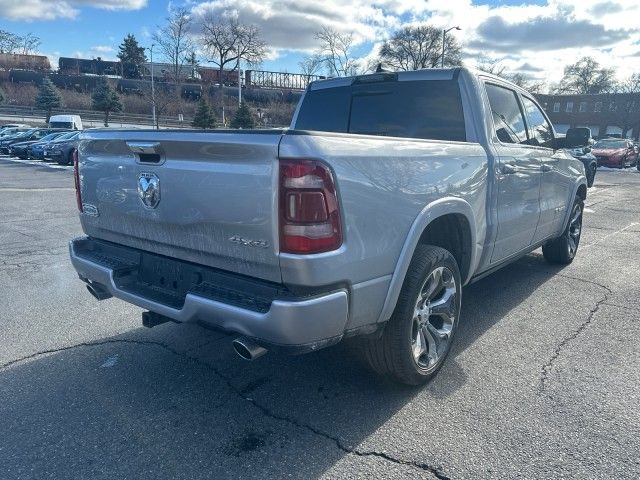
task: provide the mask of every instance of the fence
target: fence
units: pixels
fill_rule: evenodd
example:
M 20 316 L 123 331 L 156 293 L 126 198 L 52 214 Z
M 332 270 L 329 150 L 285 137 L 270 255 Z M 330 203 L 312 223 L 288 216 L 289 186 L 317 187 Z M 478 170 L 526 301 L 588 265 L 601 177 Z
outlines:
M 35 107 L 23 106 L 0 105 L 0 124 L 7 123 L 24 123 L 36 126 L 45 124 L 46 112 Z M 151 115 L 117 113 L 111 113 L 109 119 L 109 126 L 117 128 L 152 128 L 154 123 Z M 51 115 L 62 114 L 68 114 L 81 115 L 84 128 L 99 127 L 104 127 L 104 113 L 90 110 L 71 110 L 54 109 Z M 159 116 L 159 128 L 192 128 L 193 117 L 185 116 L 182 121 L 174 117 Z M 274 123 L 267 123 L 258 121 L 258 128 L 279 128 L 288 126 L 287 122 L 282 124 Z
M 44 124 L 47 113 L 34 107 L 22 106 L 0 105 L 0 118 L 5 122 L 9 119 L 14 122 L 19 123 L 39 123 Z M 153 127 L 153 119 L 151 115 L 111 113 L 109 120 L 109 125 L 113 127 Z M 55 109 L 51 114 L 73 114 L 80 115 L 84 126 L 89 127 L 100 127 L 104 126 L 104 113 L 90 110 L 75 110 L 71 111 Z M 181 121 L 176 118 L 162 117 L 158 118 L 160 127 L 169 128 L 191 128 L 192 118 L 186 117 Z

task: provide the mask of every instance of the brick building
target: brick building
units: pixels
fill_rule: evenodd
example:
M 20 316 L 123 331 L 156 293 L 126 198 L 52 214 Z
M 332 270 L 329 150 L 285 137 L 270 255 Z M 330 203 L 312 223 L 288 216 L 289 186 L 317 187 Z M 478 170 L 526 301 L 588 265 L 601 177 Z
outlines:
M 602 138 L 610 135 L 623 136 L 637 140 L 640 136 L 640 93 L 633 94 L 598 94 L 594 95 L 550 94 L 540 94 L 536 95 L 539 101 L 549 116 L 556 130 L 561 133 L 565 133 L 568 128 L 577 127 L 590 127 L 593 138 Z

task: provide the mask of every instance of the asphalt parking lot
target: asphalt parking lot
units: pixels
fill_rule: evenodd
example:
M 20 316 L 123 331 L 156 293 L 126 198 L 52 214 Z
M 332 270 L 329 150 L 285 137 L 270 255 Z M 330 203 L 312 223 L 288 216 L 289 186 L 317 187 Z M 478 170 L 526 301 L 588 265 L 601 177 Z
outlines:
M 422 389 L 400 387 L 378 378 L 357 365 L 341 345 L 299 358 L 270 354 L 248 364 L 233 353 L 228 336 L 193 325 L 165 324 L 150 330 L 141 326 L 140 309 L 114 299 L 97 302 L 86 291 L 68 262 L 67 241 L 80 233 L 70 168 L 0 159 L 0 479 L 103 479 L 336 478 L 640 478 L 640 173 L 635 170 L 599 173 L 586 201 L 585 227 L 575 263 L 562 269 L 545 263 L 539 251 L 465 289 L 461 327 L 452 354 L 436 379 Z

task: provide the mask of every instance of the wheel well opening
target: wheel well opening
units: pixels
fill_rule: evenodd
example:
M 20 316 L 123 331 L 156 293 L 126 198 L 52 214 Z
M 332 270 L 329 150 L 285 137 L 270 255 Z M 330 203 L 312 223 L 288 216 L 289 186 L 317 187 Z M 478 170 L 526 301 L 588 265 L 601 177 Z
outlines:
M 580 185 L 578 189 L 577 194 L 582 200 L 584 200 L 586 199 L 587 189 L 585 185 L 583 184 L 581 185 Z
M 448 214 L 437 218 L 430 223 L 422 234 L 419 243 L 424 244 L 437 246 L 448 250 L 454 257 L 458 265 L 462 279 L 465 280 L 469 272 L 471 260 L 472 242 L 471 231 L 469 223 L 465 216 L 461 214 Z

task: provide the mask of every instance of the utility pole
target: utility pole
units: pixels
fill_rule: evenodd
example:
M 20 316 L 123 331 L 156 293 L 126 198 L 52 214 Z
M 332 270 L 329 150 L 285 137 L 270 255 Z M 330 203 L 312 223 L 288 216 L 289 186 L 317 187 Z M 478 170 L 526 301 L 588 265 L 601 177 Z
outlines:
M 238 46 L 238 61 L 237 65 L 238 69 L 238 107 L 240 107 L 242 99 L 241 80 L 241 59 L 240 46 Z
M 445 44 L 446 34 L 450 31 L 455 29 L 456 30 L 461 30 L 460 26 L 456 26 L 448 29 L 443 29 L 442 40 L 442 51 L 441 64 L 441 68 L 444 68 L 445 50 Z
M 153 53 L 153 49 L 155 45 L 153 43 L 149 49 L 150 51 L 151 73 L 151 79 L 152 101 L 152 115 L 154 128 L 158 128 L 156 117 L 155 89 L 154 82 L 154 72 Z

